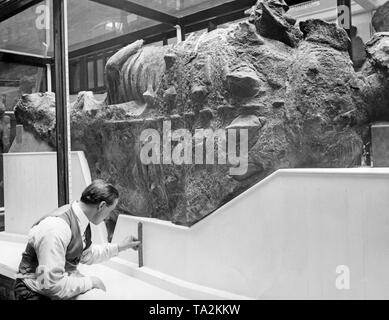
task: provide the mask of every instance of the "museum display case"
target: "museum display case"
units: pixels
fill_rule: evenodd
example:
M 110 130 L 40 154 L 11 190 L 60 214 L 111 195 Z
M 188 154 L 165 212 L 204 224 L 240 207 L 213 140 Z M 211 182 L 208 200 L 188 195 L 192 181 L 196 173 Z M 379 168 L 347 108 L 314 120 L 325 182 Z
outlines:
M 369 62 L 380 47 L 370 40 L 374 33 L 372 21 L 375 11 L 359 2 L 304 1 L 287 4 L 281 0 L 262 3 L 223 1 L 152 1 L 145 3 L 134 1 L 67 1 L 66 79 L 67 115 L 71 139 L 67 142 L 75 152 L 84 150 L 93 178 L 104 178 L 116 184 L 124 195 L 117 209 L 119 213 L 157 218 L 191 226 L 277 169 L 309 167 L 350 167 L 370 164 L 370 140 L 369 121 L 384 120 L 384 114 L 377 117 L 371 106 L 381 112 L 368 80 L 380 72 L 380 67 Z M 1 75 L 3 103 L 9 114 L 15 107 L 14 121 L 28 129 L 41 149 L 55 151 L 55 97 L 50 91 L 55 92 L 53 39 L 52 24 L 53 9 L 50 1 L 42 1 L 1 22 L 2 49 L 37 55 L 43 59 L 52 59 L 44 66 L 16 64 L 2 61 Z M 140 160 L 142 131 L 150 129 L 159 131 L 163 143 L 162 131 L 169 125 L 173 129 L 186 129 L 195 138 L 196 130 L 247 130 L 247 155 L 238 161 L 246 161 L 245 173 L 233 176 L 229 171 L 232 163 L 198 163 L 187 160 L 182 164 L 155 162 L 146 165 Z M 228 139 L 222 135 L 214 141 L 222 148 Z M 385 85 L 377 76 L 375 85 L 384 90 Z M 23 94 L 32 94 L 33 98 L 25 96 L 18 102 Z M 220 7 L 231 11 L 221 14 Z

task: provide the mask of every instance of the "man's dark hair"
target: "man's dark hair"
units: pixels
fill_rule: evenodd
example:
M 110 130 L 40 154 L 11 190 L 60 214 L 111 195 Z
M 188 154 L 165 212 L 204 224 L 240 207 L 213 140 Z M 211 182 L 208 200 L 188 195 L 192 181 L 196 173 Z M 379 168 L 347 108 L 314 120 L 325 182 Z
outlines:
M 86 204 L 92 204 L 97 205 L 103 201 L 105 201 L 109 207 L 114 203 L 115 199 L 119 198 L 119 193 L 116 188 L 112 185 L 101 179 L 97 179 L 92 182 L 83 192 L 80 200 Z

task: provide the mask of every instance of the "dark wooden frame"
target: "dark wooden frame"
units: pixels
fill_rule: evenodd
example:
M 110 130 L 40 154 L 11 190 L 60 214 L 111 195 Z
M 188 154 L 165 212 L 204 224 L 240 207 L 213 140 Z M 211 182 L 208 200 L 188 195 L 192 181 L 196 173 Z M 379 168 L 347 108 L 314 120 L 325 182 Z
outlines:
M 0 61 L 5 61 L 11 63 L 19 63 L 21 64 L 46 68 L 47 65 L 53 63 L 53 58 L 30 54 L 7 50 L 0 49 Z
M 67 98 L 66 57 L 66 45 L 65 38 L 66 34 L 65 13 L 64 0 L 53 0 L 53 21 L 54 43 L 54 57 L 55 71 L 54 76 L 55 80 L 56 104 L 56 131 L 57 153 L 57 174 L 58 196 L 58 206 L 62 206 L 69 203 L 69 179 L 68 138 L 68 130 L 67 126 L 68 122 L 67 115 L 67 107 L 68 103 Z
M 173 26 L 179 24 L 179 19 L 176 17 L 154 9 L 126 0 L 89 0 L 91 1 L 111 7 L 131 13 L 153 20 L 158 21 L 165 24 Z

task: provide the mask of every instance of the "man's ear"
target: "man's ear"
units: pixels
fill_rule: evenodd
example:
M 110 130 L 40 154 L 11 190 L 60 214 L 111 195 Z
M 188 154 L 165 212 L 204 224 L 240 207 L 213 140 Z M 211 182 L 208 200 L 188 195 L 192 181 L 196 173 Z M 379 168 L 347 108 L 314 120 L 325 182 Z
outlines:
M 104 201 L 100 202 L 100 203 L 98 207 L 99 212 L 100 211 L 104 209 L 107 205 L 105 201 Z

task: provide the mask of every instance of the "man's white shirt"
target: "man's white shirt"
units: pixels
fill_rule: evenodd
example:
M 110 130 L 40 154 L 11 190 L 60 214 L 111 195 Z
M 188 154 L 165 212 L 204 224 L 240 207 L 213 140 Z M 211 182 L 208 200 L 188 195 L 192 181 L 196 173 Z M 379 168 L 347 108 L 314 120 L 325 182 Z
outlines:
M 92 289 L 92 281 L 90 277 L 81 275 L 78 271 L 69 274 L 65 272 L 65 257 L 67 248 L 71 240 L 72 234 L 70 227 L 62 218 L 56 217 L 47 217 L 31 229 L 28 236 L 28 242 L 31 243 L 36 253 L 39 264 L 36 274 L 30 274 L 22 277 L 24 282 L 30 289 L 53 299 L 68 299 Z M 80 262 L 88 265 L 105 261 L 113 257 L 118 255 L 118 244 L 111 244 L 97 245 L 93 244 L 83 252 Z M 86 246 L 84 234 L 89 222 L 81 208 L 78 201 L 74 201 L 71 205 L 74 212 L 77 218 L 81 234 L 83 238 L 83 249 Z

